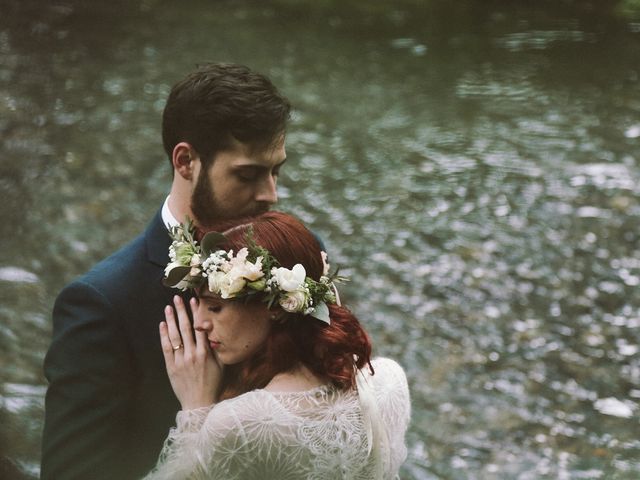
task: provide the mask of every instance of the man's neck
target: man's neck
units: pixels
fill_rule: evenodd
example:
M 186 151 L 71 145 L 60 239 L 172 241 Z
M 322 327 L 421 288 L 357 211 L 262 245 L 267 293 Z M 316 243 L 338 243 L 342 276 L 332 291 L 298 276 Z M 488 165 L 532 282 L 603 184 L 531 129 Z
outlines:
M 177 188 L 172 188 L 168 197 L 167 204 L 169 210 L 171 214 L 178 223 L 183 223 L 186 219 L 187 216 L 193 219 L 193 215 L 189 206 L 190 199 L 189 195 L 179 191 Z

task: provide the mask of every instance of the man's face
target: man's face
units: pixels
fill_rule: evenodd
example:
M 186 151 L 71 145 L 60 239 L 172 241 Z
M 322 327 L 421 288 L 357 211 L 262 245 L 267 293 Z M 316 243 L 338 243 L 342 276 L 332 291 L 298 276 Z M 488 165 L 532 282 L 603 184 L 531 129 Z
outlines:
M 277 200 L 276 184 L 280 168 L 286 160 L 284 137 L 281 141 L 263 151 L 250 152 L 248 148 L 237 142 L 234 149 L 217 153 L 207 169 L 199 168 L 197 179 L 191 198 L 191 210 L 198 224 L 203 227 L 214 224 L 218 221 L 254 215 L 267 211 Z

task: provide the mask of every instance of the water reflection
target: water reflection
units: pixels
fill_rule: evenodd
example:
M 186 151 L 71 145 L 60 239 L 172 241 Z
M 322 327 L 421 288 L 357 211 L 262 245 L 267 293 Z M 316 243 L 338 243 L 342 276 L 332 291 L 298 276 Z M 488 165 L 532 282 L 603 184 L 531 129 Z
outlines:
M 456 2 L 456 6 L 299 6 L 285 2 L 189 2 L 189 8 L 159 1 L 84 6 L 75 2 L 47 5 L 12 1 L 0 22 L 0 103 L 2 219 L 0 357 L 2 424 L 8 425 L 0 446 L 32 473 L 37 471 L 44 381 L 39 367 L 50 337 L 49 311 L 61 286 L 139 231 L 162 201 L 170 179 L 159 138 L 159 118 L 170 84 L 203 60 L 239 60 L 269 74 L 298 107 L 287 143 L 292 165 L 283 171 L 280 206 L 299 215 L 326 239 L 334 257 L 356 281 L 346 284 L 344 295 L 372 332 L 379 353 L 395 357 L 408 369 L 413 396 L 410 454 L 402 478 L 636 478 L 640 472 L 637 420 L 640 413 L 640 302 L 635 291 L 640 281 L 638 225 L 640 112 L 638 74 L 640 38 L 637 23 L 571 12 L 497 6 L 491 11 L 473 2 Z

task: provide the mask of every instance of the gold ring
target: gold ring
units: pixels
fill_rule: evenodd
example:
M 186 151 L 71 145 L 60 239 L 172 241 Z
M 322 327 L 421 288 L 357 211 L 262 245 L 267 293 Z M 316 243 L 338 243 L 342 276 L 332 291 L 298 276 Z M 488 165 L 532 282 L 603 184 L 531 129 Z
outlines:
M 176 351 L 182 348 L 183 348 L 183 344 L 181 344 L 177 346 L 172 346 L 173 350 Z

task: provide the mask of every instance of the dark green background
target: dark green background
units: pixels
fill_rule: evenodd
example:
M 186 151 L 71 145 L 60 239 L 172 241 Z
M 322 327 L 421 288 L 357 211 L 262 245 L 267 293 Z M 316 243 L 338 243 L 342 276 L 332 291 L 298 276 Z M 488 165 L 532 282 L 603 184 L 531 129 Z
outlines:
M 395 358 L 408 370 L 414 414 L 408 435 L 409 455 L 401 476 L 407 479 L 633 479 L 640 474 L 639 406 L 640 402 L 640 241 L 637 228 L 640 217 L 640 25 L 637 2 L 414 1 L 234 2 L 146 0 L 108 2 L 1 0 L 0 13 L 0 449 L 33 475 L 37 474 L 45 383 L 40 366 L 49 341 L 51 305 L 60 287 L 139 232 L 161 204 L 170 184 L 170 171 L 160 143 L 160 114 L 171 85 L 204 60 L 242 62 L 271 76 L 296 107 L 288 138 L 289 161 L 281 176 L 281 209 L 297 214 L 325 239 L 333 258 L 353 280 L 342 288 L 343 296 L 373 335 L 376 353 Z

